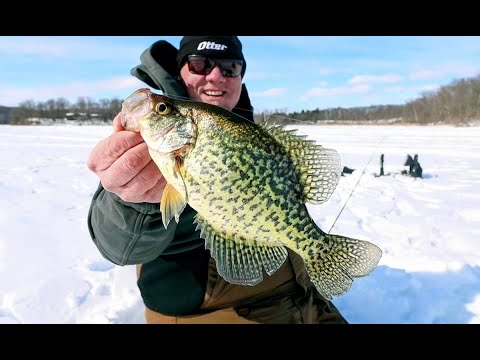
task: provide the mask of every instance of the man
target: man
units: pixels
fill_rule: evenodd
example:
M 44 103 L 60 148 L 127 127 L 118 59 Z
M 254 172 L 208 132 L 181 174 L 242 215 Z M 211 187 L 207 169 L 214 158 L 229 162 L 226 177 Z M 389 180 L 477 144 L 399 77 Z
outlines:
M 216 273 L 215 263 L 193 223 L 195 211 L 187 205 L 178 222 L 172 221 L 166 230 L 162 224 L 159 204 L 166 182 L 148 153 L 147 147 L 138 133 L 123 131 L 120 113 L 113 121 L 114 133 L 96 145 L 88 160 L 88 167 L 99 176 L 100 184 L 92 199 L 88 220 L 91 237 L 104 257 L 119 265 L 137 264 L 138 285 L 146 307 L 145 314 L 148 323 L 347 323 L 332 303 L 324 299 L 309 280 L 302 259 L 292 252 L 281 268 L 271 276 L 264 274 L 264 281 L 256 286 L 241 286 L 228 283 Z M 158 41 L 141 55 L 141 65 L 132 69 L 131 73 L 152 87 L 161 90 L 168 96 L 188 98 L 216 105 L 253 120 L 253 111 L 246 87 L 242 82 L 246 69 L 241 43 L 236 36 L 186 36 L 181 40 L 179 51 L 165 41 Z

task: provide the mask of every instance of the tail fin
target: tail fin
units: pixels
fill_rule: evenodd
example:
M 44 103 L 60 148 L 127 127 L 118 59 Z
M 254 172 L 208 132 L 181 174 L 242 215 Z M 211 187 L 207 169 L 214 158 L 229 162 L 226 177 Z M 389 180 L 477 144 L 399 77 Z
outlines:
M 316 246 L 311 253 L 312 257 L 306 260 L 306 268 L 312 282 L 320 293 L 327 299 L 330 300 L 335 296 L 339 296 L 346 292 L 350 289 L 354 278 L 362 277 L 367 275 L 375 269 L 382 255 L 381 249 L 377 246 L 369 242 L 336 235 L 325 234 L 321 240 L 313 242 Z

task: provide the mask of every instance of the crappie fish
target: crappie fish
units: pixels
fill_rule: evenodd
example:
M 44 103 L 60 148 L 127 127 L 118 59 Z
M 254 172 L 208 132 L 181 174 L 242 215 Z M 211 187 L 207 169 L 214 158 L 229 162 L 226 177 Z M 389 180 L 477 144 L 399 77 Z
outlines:
M 122 103 L 123 126 L 127 130 L 139 132 L 148 146 L 150 155 L 168 182 L 159 203 L 165 228 L 173 218 L 177 221 L 187 203 L 197 212 L 195 221 L 202 237 L 216 262 L 218 272 L 227 282 L 244 285 L 255 285 L 263 280 L 263 269 L 269 276 L 279 269 L 288 256 L 287 247 L 303 257 L 309 277 L 320 293 L 329 300 L 346 292 L 350 288 L 354 278 L 366 276 L 377 266 L 382 254 L 381 249 L 370 242 L 325 233 L 314 223 L 307 210 L 306 203 L 320 204 L 328 200 L 335 189 L 341 175 L 340 157 L 335 150 L 325 148 L 280 126 L 256 124 L 220 107 L 200 102 L 177 100 L 153 93 L 147 89 L 138 89 Z

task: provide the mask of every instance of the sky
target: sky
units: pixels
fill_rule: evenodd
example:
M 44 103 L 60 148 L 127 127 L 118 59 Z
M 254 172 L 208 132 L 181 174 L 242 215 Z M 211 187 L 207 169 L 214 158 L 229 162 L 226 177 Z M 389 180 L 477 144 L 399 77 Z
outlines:
M 355 280 L 350 290 L 332 301 L 351 324 L 480 324 L 480 177 L 480 127 L 352 126 L 320 126 L 298 125 L 293 128 L 324 146 L 338 150 L 343 165 L 353 169 L 353 173 L 342 177 L 330 200 L 320 205 L 306 205 L 313 220 L 326 232 L 371 241 L 382 249 L 383 255 L 376 269 L 366 277 Z M 87 216 L 91 198 L 98 184 L 98 178 L 85 167 L 88 156 L 95 143 L 112 133 L 112 126 L 20 126 L 0 125 L 0 248 L 0 324 L 144 324 L 142 301 L 137 286 L 134 266 L 117 266 L 102 257 L 88 234 Z M 406 157 L 416 154 L 423 169 L 423 179 L 400 175 Z M 384 154 L 384 176 L 379 177 L 380 167 L 380 154 Z
M 480 75 L 480 36 L 239 36 L 242 42 L 247 63 L 247 71 L 243 80 L 249 91 L 252 103 L 256 112 L 281 110 L 288 112 L 329 108 L 395 104 L 403 104 L 458 79 Z M 131 69 L 139 64 L 141 53 L 157 40 L 166 40 L 178 48 L 181 36 L 0 36 L 0 106 L 16 106 L 24 100 L 44 101 L 63 97 L 73 103 L 80 97 L 89 97 L 95 100 L 116 98 L 123 99 L 139 87 L 149 87 L 129 74 Z

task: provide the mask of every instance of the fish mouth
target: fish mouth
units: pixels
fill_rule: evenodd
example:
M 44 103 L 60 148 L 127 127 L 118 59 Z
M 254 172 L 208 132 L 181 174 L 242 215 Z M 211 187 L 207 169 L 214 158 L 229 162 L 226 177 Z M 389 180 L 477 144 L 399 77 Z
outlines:
M 135 131 L 139 131 L 139 126 L 138 119 L 139 119 L 148 114 L 151 110 L 150 91 L 147 89 L 139 89 L 130 95 L 122 104 L 121 115 L 122 113 L 121 123 L 122 127 L 127 130 Z

